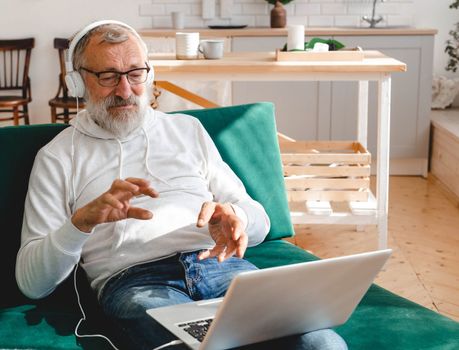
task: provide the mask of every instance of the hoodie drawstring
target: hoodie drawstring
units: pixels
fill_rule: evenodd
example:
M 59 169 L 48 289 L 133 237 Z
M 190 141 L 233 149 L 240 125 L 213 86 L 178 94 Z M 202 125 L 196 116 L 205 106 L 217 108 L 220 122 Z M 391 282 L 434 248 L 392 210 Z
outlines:
M 122 175 L 123 159 L 123 149 L 122 144 L 120 140 L 116 138 L 116 140 L 119 146 L 119 169 L 118 178 L 121 179 L 122 179 Z
M 170 184 L 165 180 L 155 175 L 154 175 L 149 166 L 148 161 L 149 157 L 150 145 L 147 133 L 144 127 L 140 128 L 142 129 L 146 144 L 145 159 L 145 165 L 147 172 L 151 177 L 156 179 L 165 184 L 168 186 L 170 186 Z

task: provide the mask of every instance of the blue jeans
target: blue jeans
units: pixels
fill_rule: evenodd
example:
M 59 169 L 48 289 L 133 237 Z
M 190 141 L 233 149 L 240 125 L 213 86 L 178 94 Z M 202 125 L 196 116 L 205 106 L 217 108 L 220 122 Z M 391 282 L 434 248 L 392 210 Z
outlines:
M 220 263 L 214 258 L 207 259 L 200 261 L 196 258 L 199 252 L 177 254 L 168 258 L 157 261 L 134 266 L 111 278 L 105 286 L 101 294 L 100 303 L 105 314 L 112 319 L 123 340 L 122 346 L 128 349 L 151 349 L 176 339 L 174 335 L 160 325 L 145 313 L 147 309 L 205 299 L 223 297 L 233 277 L 240 272 L 258 269 L 246 260 L 238 258 L 231 258 Z M 261 349 L 347 349 L 345 342 L 340 336 L 331 330 L 321 330 L 300 335 L 283 338 L 243 347 L 248 350 Z M 173 349 L 188 349 L 183 345 L 173 346 Z

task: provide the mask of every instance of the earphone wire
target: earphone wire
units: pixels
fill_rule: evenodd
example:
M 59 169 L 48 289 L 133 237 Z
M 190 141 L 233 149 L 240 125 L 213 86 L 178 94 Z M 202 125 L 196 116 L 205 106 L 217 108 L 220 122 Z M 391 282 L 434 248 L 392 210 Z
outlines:
M 107 341 L 115 350 L 119 350 L 112 342 L 109 338 L 101 334 L 79 334 L 78 331 L 80 326 L 83 321 L 86 321 L 86 315 L 83 308 L 80 300 L 80 296 L 77 287 L 77 270 L 79 265 L 77 264 L 74 269 L 73 279 L 75 292 L 76 293 L 77 301 L 82 316 L 78 322 L 75 328 L 74 333 L 77 338 L 101 338 Z

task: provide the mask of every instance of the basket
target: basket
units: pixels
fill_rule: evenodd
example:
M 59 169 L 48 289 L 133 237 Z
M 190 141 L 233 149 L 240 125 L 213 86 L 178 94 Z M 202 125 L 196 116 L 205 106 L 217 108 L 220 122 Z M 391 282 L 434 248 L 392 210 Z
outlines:
M 314 201 L 367 201 L 370 193 L 370 177 L 371 155 L 359 142 L 347 141 L 289 141 L 283 140 L 280 142 L 281 156 L 283 165 L 284 177 L 289 202 Z

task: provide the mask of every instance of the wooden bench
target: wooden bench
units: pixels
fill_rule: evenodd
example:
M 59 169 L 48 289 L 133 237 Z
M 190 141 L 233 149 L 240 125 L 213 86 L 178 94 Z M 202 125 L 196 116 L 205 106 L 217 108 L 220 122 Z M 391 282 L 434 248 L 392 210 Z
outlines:
M 430 161 L 430 173 L 434 181 L 438 182 L 448 193 L 456 203 L 459 203 L 459 108 L 454 108 L 450 109 L 433 111 L 431 115 L 431 138 Z

